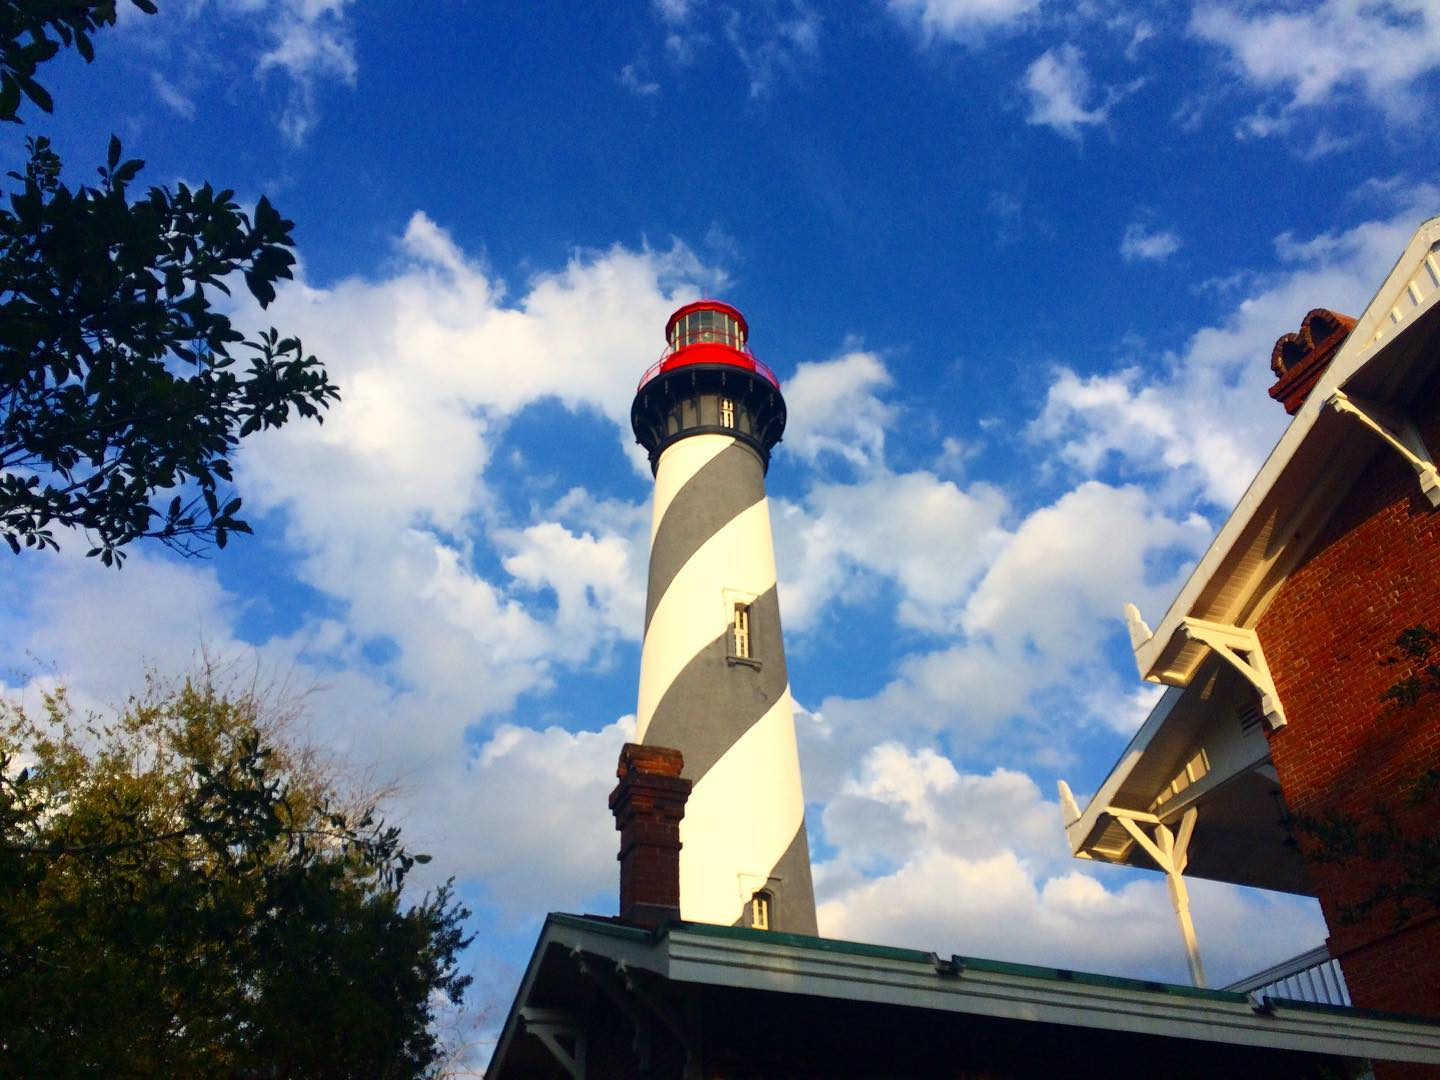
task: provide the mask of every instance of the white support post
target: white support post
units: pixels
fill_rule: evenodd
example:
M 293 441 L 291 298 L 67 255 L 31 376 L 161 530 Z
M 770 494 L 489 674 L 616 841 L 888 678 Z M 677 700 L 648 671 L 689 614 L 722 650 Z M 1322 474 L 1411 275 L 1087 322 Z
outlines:
M 1190 638 L 1204 643 L 1228 662 L 1259 691 L 1261 709 L 1272 731 L 1286 725 L 1287 721 L 1279 696 L 1255 630 L 1188 617 L 1182 620 L 1181 630 Z
M 1440 470 L 1414 423 L 1405 415 L 1383 404 L 1345 393 L 1337 388 L 1325 403 L 1339 414 L 1352 416 L 1378 435 L 1410 464 L 1417 474 L 1421 491 L 1433 506 L 1440 507 Z
M 527 1032 L 534 1034 L 547 1049 L 555 1060 L 573 1080 L 583 1080 L 587 1071 L 585 1034 L 583 1026 L 573 1014 L 559 1010 L 545 1009 L 526 1006 L 521 1008 L 521 1018 Z M 562 1039 L 570 1040 L 571 1047 L 566 1047 Z
M 1188 849 L 1197 817 L 1197 810 L 1193 806 L 1184 812 L 1177 835 L 1166 825 L 1157 821 L 1153 822 L 1154 836 L 1147 836 L 1141 827 L 1142 815 L 1112 807 L 1107 810 L 1113 816 L 1165 874 L 1171 902 L 1182 936 L 1193 985 L 1202 988 L 1206 986 L 1205 978 L 1183 873 L 1188 863 Z

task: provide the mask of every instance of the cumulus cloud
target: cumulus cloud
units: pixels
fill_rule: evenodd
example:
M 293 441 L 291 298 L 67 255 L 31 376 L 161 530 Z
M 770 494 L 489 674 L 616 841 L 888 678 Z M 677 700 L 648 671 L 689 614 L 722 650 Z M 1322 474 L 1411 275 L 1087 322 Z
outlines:
M 1397 119 L 1417 105 L 1418 83 L 1440 67 L 1440 10 L 1427 0 L 1323 0 L 1291 10 L 1263 11 L 1251 6 L 1209 2 L 1197 5 L 1191 17 L 1190 33 L 1225 50 L 1230 66 L 1258 90 L 1278 94 L 1278 114 L 1262 108 L 1244 127 L 1250 134 L 1261 135 L 1283 129 L 1288 112 L 1327 105 L 1348 90 L 1357 90 L 1367 100 Z
M 893 419 L 895 410 L 880 395 L 893 381 L 881 359 L 873 353 L 854 350 L 830 361 L 801 363 L 784 385 L 790 420 L 785 435 L 786 452 L 797 454 L 813 467 L 830 454 L 862 469 L 883 462 L 886 429 Z
M 1276 238 L 1277 271 L 1244 279 L 1245 294 L 1225 318 L 1196 331 L 1178 349 L 1161 352 L 1152 368 L 1126 368 L 1107 374 L 1084 375 L 1062 368 L 1051 385 L 1045 407 L 1031 430 L 1038 439 L 1054 445 L 1061 459 L 1086 475 L 1144 476 L 1160 482 L 1163 497 L 1185 503 L 1197 497 L 1221 509 L 1234 505 L 1289 419 L 1266 392 L 1273 380 L 1268 361 L 1275 339 L 1297 328 L 1306 311 L 1322 306 L 1358 316 L 1409 237 L 1425 203 L 1433 204 L 1435 192 L 1422 186 L 1398 215 L 1301 240 L 1287 233 Z
M 951 953 L 1186 981 L 1184 952 L 1161 878 L 1103 867 L 1082 870 L 1067 856 L 1056 805 L 1045 800 L 1030 776 L 1001 768 L 986 774 L 963 773 L 936 751 L 885 743 L 869 750 L 822 813 L 822 832 L 839 853 L 816 867 L 820 928 L 827 936 L 902 945 Z M 1224 982 L 1323 942 L 1326 930 L 1313 901 L 1264 895 L 1206 882 L 1191 882 L 1192 906 L 1204 957 L 1213 982 Z M 1261 921 L 1273 929 L 1260 939 L 1251 928 Z
M 816 484 L 806 499 L 810 536 L 855 566 L 892 580 L 901 593 L 895 616 L 904 624 L 940 630 L 949 628 L 957 614 L 956 605 L 968 595 L 976 578 L 1000 544 L 1001 522 L 1009 504 L 1000 490 L 981 482 L 965 489 L 924 470 L 904 473 L 880 473 L 859 484 Z
M 542 730 L 511 724 L 503 725 L 472 753 L 438 772 L 424 791 L 416 791 L 417 828 L 435 833 L 447 852 L 445 872 L 481 882 L 488 898 L 512 919 L 533 919 L 539 910 L 577 910 L 599 898 L 609 902 L 617 881 L 615 824 L 604 807 L 615 782 L 615 763 L 623 743 L 634 738 L 634 717 L 629 715 L 598 730 L 569 731 L 553 725 Z
M 625 434 L 636 359 L 653 354 L 656 328 L 694 287 L 683 283 L 698 264 L 682 246 L 665 252 L 620 250 L 576 255 L 563 271 L 537 276 L 515 302 L 430 219 L 417 213 L 404 234 L 396 273 L 380 281 L 346 279 L 324 290 L 300 286 L 285 291 L 266 315 L 324 357 L 345 398 L 323 426 L 293 425 L 248 448 L 240 467 L 240 483 L 260 507 L 278 512 L 301 580 L 345 605 L 347 623 L 357 634 L 387 636 L 396 643 L 395 673 L 414 685 L 462 686 L 478 712 L 503 713 L 521 692 L 547 684 L 555 664 L 582 664 L 616 640 L 639 632 L 637 581 L 643 569 L 643 503 L 612 505 L 602 519 L 574 496 L 551 507 L 512 505 L 490 488 L 486 476 L 509 422 L 531 405 L 550 400 L 616 431 L 616 464 L 644 468 Z M 486 575 L 476 568 L 486 557 L 500 559 L 503 573 Z M 551 598 L 549 605 L 530 602 L 537 591 Z
M 216 656 L 248 656 L 299 685 L 319 685 L 313 732 L 317 743 L 402 785 L 396 813 L 418 846 L 441 854 L 449 872 L 485 879 L 491 901 L 506 910 L 579 906 L 613 885 L 613 829 L 603 809 L 616 751 L 634 724 L 604 716 L 565 714 L 563 727 L 524 727 L 511 713 L 522 694 L 542 692 L 566 672 L 602 670 L 617 646 L 633 647 L 643 622 L 648 473 L 627 432 L 631 390 L 669 312 L 716 278 L 685 249 L 578 252 L 564 268 L 532 278 L 513 298 L 435 222 L 417 213 L 398 242 L 388 277 L 343 279 L 324 289 L 294 282 L 264 314 L 323 358 L 344 396 L 323 425 L 296 423 L 245 444 L 236 469 L 250 519 L 288 558 L 265 569 L 265 588 L 249 590 L 222 581 L 231 564 L 179 563 L 139 550 L 116 575 L 71 551 L 30 560 L 0 581 L 0 633 L 12 666 L 23 649 L 94 702 L 122 701 L 149 664 L 167 673 L 192 667 L 202 645 Z M 574 421 L 611 433 L 619 496 L 575 490 L 545 501 L 527 486 L 497 486 L 492 465 L 517 417 L 540 403 L 558 403 Z M 269 608 L 299 583 L 320 598 L 298 615 Z M 519 821 L 518 805 L 547 808 Z
M 1157 606 L 1176 589 L 1185 570 L 1210 537 L 1210 525 L 1197 516 L 1172 517 L 1137 487 L 1086 482 L 1006 529 L 988 518 L 981 528 L 942 542 L 931 536 L 911 536 L 905 519 L 860 531 L 884 551 L 887 540 L 899 549 L 889 556 L 872 555 L 868 572 L 887 574 L 899 593 L 896 621 L 940 634 L 935 644 L 910 648 L 897 663 L 895 676 L 875 694 L 859 698 L 825 696 L 800 728 L 808 796 L 825 801 L 836 792 L 846 768 L 875 741 L 875 717 L 883 717 L 887 735 L 914 743 L 944 734 L 963 747 L 966 760 L 1010 760 L 1049 769 L 1068 761 L 1067 744 L 1081 726 L 1115 727 L 1113 720 L 1093 707 L 1076 685 L 1121 694 L 1102 652 L 1106 640 L 1124 637 L 1118 607 L 1125 599 Z M 921 572 L 904 560 L 906 552 L 925 566 Z
M 1120 252 L 1125 262 L 1147 261 L 1162 262 L 1178 251 L 1182 243 L 1179 235 L 1172 231 L 1163 229 L 1151 230 L 1139 222 L 1131 222 L 1126 228 L 1121 241 Z
M 481 740 L 470 737 L 476 706 L 487 697 L 478 672 L 461 669 L 448 674 L 450 681 L 398 690 L 383 667 L 366 662 L 354 627 L 332 620 L 316 620 L 295 633 L 248 646 L 234 631 L 252 602 L 220 585 L 213 568 L 176 562 L 137 550 L 120 573 L 105 573 L 93 561 L 65 551 L 48 563 L 30 565 L 0 581 L 0 634 L 34 654 L 37 667 L 7 691 L 22 697 L 58 683 L 66 685 L 78 707 L 105 712 L 124 702 L 148 667 L 168 676 L 195 670 L 205 661 L 219 661 L 240 678 L 283 687 L 308 705 L 301 731 L 312 744 L 333 755 L 348 776 L 372 777 L 396 790 L 385 811 L 404 825 L 411 848 L 436 853 L 439 873 L 481 883 L 484 898 L 510 919 L 532 918 L 536 907 L 578 909 L 614 888 L 613 824 L 604 810 L 619 747 L 635 733 L 633 716 L 581 730 L 502 723 Z

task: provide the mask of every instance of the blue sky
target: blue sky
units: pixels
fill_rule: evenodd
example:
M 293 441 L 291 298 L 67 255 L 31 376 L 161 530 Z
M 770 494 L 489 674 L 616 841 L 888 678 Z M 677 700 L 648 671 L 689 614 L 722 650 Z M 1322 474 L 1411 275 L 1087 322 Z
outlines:
M 703 291 L 745 311 L 757 352 L 784 380 L 792 420 L 769 479 L 824 934 L 1183 981 L 1184 960 L 1160 879 L 1067 859 L 1053 782 L 1093 789 L 1154 698 L 1136 678 L 1119 612 L 1127 600 L 1157 619 L 1286 421 L 1266 393 L 1270 345 L 1317 305 L 1358 314 L 1420 220 L 1440 210 L 1435 140 L 1422 121 L 1440 89 L 1440 14 L 1425 0 L 1233 1 L 889 0 L 824 5 L 785 0 L 669 0 L 623 5 L 305 0 L 174 0 L 100 35 L 93 66 L 68 57 L 49 71 L 58 110 L 3 135 L 12 168 L 26 132 L 49 133 L 78 181 L 118 132 L 152 184 L 214 180 L 251 202 L 264 192 L 295 222 L 302 274 L 268 311 L 238 317 L 300 333 L 345 394 L 323 428 L 298 424 L 245 446 L 237 480 L 258 535 L 205 562 L 137 550 L 119 574 L 83 559 L 83 538 L 14 559 L 0 582 L 1 680 L 20 695 L 60 678 L 96 704 L 123 699 L 147 665 L 183 672 L 198 646 L 307 686 L 310 734 L 356 768 L 400 785 L 393 814 L 475 907 L 478 1053 L 509 997 L 544 910 L 614 910 L 615 845 L 604 799 L 635 700 L 650 478 L 627 427 L 633 383 L 660 352 L 665 316 Z M 1318 943 L 1326 931 L 1310 903 L 1199 883 L 1192 888 L 1202 951 L 1217 983 Z

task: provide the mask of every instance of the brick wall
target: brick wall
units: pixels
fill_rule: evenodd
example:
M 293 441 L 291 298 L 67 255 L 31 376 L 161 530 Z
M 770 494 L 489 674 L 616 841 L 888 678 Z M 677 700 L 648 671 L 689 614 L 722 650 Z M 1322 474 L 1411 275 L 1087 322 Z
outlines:
M 1311 552 L 1278 592 L 1257 628 L 1290 723 L 1270 736 L 1272 756 L 1289 807 L 1295 814 L 1322 815 L 1329 809 L 1370 819 L 1377 804 L 1387 805 L 1407 832 L 1435 835 L 1437 802 L 1431 799 L 1429 813 L 1406 805 L 1402 797 L 1412 779 L 1426 769 L 1440 767 L 1440 703 L 1435 695 L 1402 709 L 1382 702 L 1384 692 L 1409 671 L 1383 662 L 1396 654 L 1395 637 L 1406 628 L 1421 624 L 1440 632 L 1440 512 L 1421 496 L 1413 469 L 1377 439 L 1374 458 L 1345 497 Z M 1312 877 L 1330 930 L 1332 954 L 1339 957 L 1356 1006 L 1440 1016 L 1440 918 L 1425 913 L 1398 927 L 1393 909 L 1379 908 L 1357 925 L 1343 925 L 1340 909 L 1369 896 L 1386 867 L 1360 860 L 1311 867 Z M 1440 450 L 1440 382 L 1437 378 L 1415 400 L 1430 403 L 1418 420 L 1429 447 Z

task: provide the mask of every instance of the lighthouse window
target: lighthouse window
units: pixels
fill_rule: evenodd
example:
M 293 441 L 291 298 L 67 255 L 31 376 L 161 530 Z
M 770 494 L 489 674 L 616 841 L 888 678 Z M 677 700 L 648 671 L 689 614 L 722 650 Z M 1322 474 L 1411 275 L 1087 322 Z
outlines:
M 729 427 L 735 427 L 735 413 L 733 400 L 728 398 L 720 398 L 720 416 L 722 426 Z
M 739 659 L 751 659 L 751 649 L 750 607 L 746 604 L 736 603 L 733 610 L 733 656 Z
M 751 928 L 762 930 L 769 930 L 771 918 L 771 898 L 769 892 L 761 891 L 753 895 L 750 904 L 750 922 Z
M 672 345 L 677 349 L 698 343 L 721 343 L 738 348 L 744 346 L 744 338 L 737 320 L 727 313 L 709 309 L 702 309 L 688 314 L 675 322 Z

